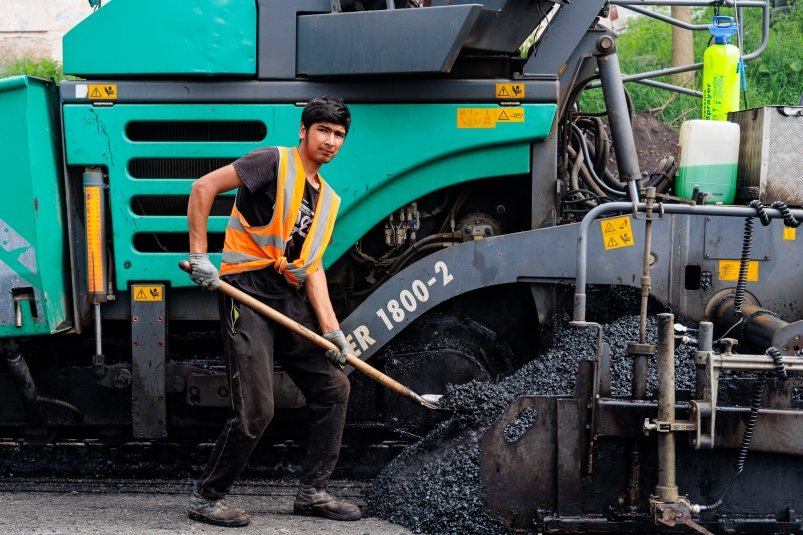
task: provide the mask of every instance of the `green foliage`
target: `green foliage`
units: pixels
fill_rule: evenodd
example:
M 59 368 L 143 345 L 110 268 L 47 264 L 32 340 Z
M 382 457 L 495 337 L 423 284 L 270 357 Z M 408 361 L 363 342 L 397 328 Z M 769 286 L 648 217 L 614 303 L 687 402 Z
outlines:
M 27 75 L 45 79 L 54 79 L 57 83 L 64 79 L 70 79 L 71 77 L 64 75 L 62 66 L 59 62 L 49 59 L 34 59 L 27 57 L 20 58 L 9 60 L 4 66 L 0 67 L 0 77 L 7 77 L 19 75 Z
M 767 49 L 757 60 L 748 64 L 747 69 L 748 89 L 747 93 L 748 105 L 752 107 L 771 104 L 782 105 L 797 104 L 803 91 L 803 3 L 796 3 L 789 12 L 780 14 L 773 18 Z M 761 33 L 757 31 L 752 32 L 748 31 L 745 35 L 745 46 L 749 49 L 758 45 Z
M 767 48 L 761 56 L 747 64 L 747 89 L 746 98 L 748 107 L 797 104 L 803 89 L 803 3 L 797 3 L 787 12 L 773 17 Z M 671 26 L 645 16 L 634 21 L 616 42 L 623 74 L 632 74 L 671 66 Z M 653 111 L 659 120 L 678 126 L 683 120 L 700 118 L 701 103 L 699 98 L 676 94 L 636 83 L 629 83 L 627 87 L 636 111 Z M 761 37 L 762 19 L 760 9 L 744 9 L 744 51 L 748 53 L 758 48 Z M 581 109 L 600 112 L 605 107 L 600 89 L 585 91 L 580 101 Z M 709 32 L 694 32 L 695 61 L 701 62 L 710 37 Z M 695 13 L 695 23 L 709 22 L 713 14 L 710 9 Z M 692 87 L 699 90 L 703 74 L 698 70 Z M 663 77 L 656 80 L 670 83 L 669 77 Z M 733 15 L 728 10 L 723 9 L 721 15 Z

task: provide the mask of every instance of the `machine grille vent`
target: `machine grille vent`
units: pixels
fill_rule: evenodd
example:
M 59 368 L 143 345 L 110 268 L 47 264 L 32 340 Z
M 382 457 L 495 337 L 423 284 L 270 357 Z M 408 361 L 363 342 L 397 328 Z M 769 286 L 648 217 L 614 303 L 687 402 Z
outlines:
M 267 135 L 267 127 L 263 122 L 251 120 L 247 121 L 134 121 L 129 123 L 126 128 L 126 135 L 131 141 L 140 142 L 256 142 L 264 140 Z
M 135 235 L 133 240 L 135 250 L 145 253 L 188 253 L 190 249 L 189 246 L 189 234 L 185 232 L 178 233 L 174 232 L 158 232 L 156 233 L 139 233 Z M 222 251 L 224 240 L 224 233 L 212 232 L 208 232 L 208 252 L 217 252 Z
M 130 160 L 128 166 L 130 175 L 137 179 L 175 179 L 179 178 L 196 179 L 210 172 L 233 162 L 237 158 L 136 158 Z
M 131 209 L 134 214 L 142 216 L 186 216 L 189 196 L 181 195 L 173 195 L 151 196 L 140 195 L 132 197 L 131 204 Z M 234 200 L 234 196 L 218 196 L 213 202 L 211 209 L 210 216 L 226 216 L 230 215 Z

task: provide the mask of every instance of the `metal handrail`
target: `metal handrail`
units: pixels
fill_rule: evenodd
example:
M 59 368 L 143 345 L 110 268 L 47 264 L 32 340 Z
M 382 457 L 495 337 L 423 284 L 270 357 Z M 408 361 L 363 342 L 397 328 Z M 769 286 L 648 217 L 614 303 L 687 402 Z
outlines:
M 672 6 L 695 7 L 709 7 L 718 6 L 733 7 L 740 10 L 744 8 L 760 8 L 762 12 L 762 40 L 757 49 L 741 57 L 745 62 L 753 60 L 764 52 L 768 44 L 770 15 L 769 0 L 662 0 L 611 0 L 611 4 L 617 5 L 685 29 L 693 31 L 708 30 L 708 25 L 702 24 L 689 24 L 674 18 L 642 8 L 642 6 Z M 667 68 L 635 74 L 622 76 L 622 82 L 635 82 L 670 91 L 701 97 L 703 93 L 688 88 L 650 80 L 654 78 L 699 70 L 704 65 L 700 62 L 681 66 Z M 599 80 L 589 83 L 588 88 L 596 88 L 601 86 Z

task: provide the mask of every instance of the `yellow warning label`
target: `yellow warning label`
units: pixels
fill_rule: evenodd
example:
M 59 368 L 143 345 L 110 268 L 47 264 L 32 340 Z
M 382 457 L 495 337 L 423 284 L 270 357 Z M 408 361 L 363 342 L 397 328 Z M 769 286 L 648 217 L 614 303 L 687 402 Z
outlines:
M 457 128 L 495 128 L 496 124 L 496 118 L 498 110 L 494 108 L 457 108 Z
M 497 118 L 497 122 L 524 122 L 524 108 L 509 108 L 501 110 Z
M 792 241 L 796 240 L 796 228 L 790 227 L 784 227 L 783 230 L 783 240 L 790 240 Z
M 117 90 L 117 84 L 89 84 L 88 89 L 87 98 L 93 99 L 116 100 L 118 95 Z
M 134 297 L 134 301 L 163 301 L 163 286 L 148 286 L 134 285 L 132 288 L 132 293 Z
M 604 219 L 600 221 L 600 226 L 602 233 L 603 245 L 606 250 L 617 248 L 634 246 L 634 239 L 629 216 L 623 216 L 609 219 Z
M 740 260 L 719 260 L 719 280 L 724 281 L 737 281 L 738 279 L 740 268 Z M 752 282 L 757 282 L 759 279 L 759 265 L 758 261 L 752 260 L 748 262 L 747 277 L 747 281 Z
M 524 84 L 519 83 L 517 84 L 496 84 L 496 98 L 501 99 L 520 99 L 525 97 L 525 88 Z
M 501 109 L 497 108 L 457 108 L 457 128 L 495 128 L 498 123 L 505 123 L 524 122 L 525 118 L 524 108 L 514 107 Z

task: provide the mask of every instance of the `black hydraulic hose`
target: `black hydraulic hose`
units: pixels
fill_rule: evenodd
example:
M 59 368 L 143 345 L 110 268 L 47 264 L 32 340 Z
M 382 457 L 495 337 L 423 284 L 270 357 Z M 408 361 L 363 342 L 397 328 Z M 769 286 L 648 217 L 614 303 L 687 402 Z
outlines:
M 616 185 L 622 185 L 622 183 L 613 175 L 609 169 L 605 168 L 602 173 L 602 177 L 608 185 L 616 189 Z
M 76 406 L 68 402 L 61 400 L 47 397 L 43 396 L 39 396 L 37 400 L 37 404 L 49 404 L 57 406 L 65 409 L 71 412 L 79 419 L 83 419 L 83 414 L 81 410 Z
M 589 190 L 581 189 L 576 190 L 570 190 L 563 194 L 561 201 L 561 214 L 565 215 L 574 215 L 579 221 L 587 213 L 589 209 L 597 206 L 603 201 Z
M 457 198 L 450 211 L 450 217 L 445 218 L 438 231 L 440 233 L 445 232 L 448 225 L 453 221 L 454 217 L 459 211 L 462 206 L 465 202 L 472 190 L 471 188 L 466 188 L 468 189 L 463 190 Z
M 610 140 L 607 135 L 603 122 L 600 117 L 593 117 L 589 119 L 595 124 L 594 132 L 595 136 L 595 141 L 594 168 L 598 175 L 602 175 L 607 168 L 609 154 L 610 152 Z
M 74 405 L 64 401 L 39 395 L 25 358 L 20 352 L 15 355 L 6 356 L 6 360 L 9 371 L 17 386 L 21 396 L 27 408 L 32 412 L 35 417 L 39 418 L 39 406 L 42 404 L 51 404 L 68 410 L 74 413 L 79 419 L 82 418 L 82 411 Z
M 415 244 L 402 254 L 394 265 L 388 270 L 388 278 L 394 275 L 409 264 L 415 257 L 416 253 L 423 254 L 432 250 L 439 250 L 453 245 L 460 242 L 458 241 L 439 241 L 441 242 L 428 243 L 422 246 Z
M 605 159 L 599 168 L 595 167 L 598 177 L 611 188 L 615 190 L 618 190 L 626 186 L 614 176 L 607 167 L 607 156 L 610 150 L 610 141 L 606 139 L 604 151 Z M 592 146 L 586 145 L 591 157 L 595 159 L 595 163 L 598 159 L 596 149 Z
M 400 255 L 397 262 L 412 251 L 415 251 L 416 249 L 433 242 L 442 241 L 459 241 L 462 237 L 461 233 L 457 232 L 443 232 L 429 235 L 414 243 Z
M 583 182 L 588 185 L 589 189 L 596 192 L 596 194 L 598 197 L 606 202 L 612 200 L 620 200 L 616 197 L 611 197 L 605 194 L 592 178 L 588 166 L 582 165 L 580 168 L 580 172 L 583 178 Z
M 448 191 L 443 193 L 443 201 L 430 211 L 421 211 L 420 214 L 421 219 L 427 219 L 433 217 L 437 215 L 443 211 L 450 200 L 450 195 Z
M 582 116 L 574 121 L 574 124 L 579 127 L 585 132 L 592 131 L 594 138 L 594 143 L 588 148 L 593 158 L 593 166 L 598 176 L 602 176 L 603 172 L 607 167 L 607 161 L 610 149 L 608 137 L 607 137 L 602 120 L 598 117 L 592 117 Z
M 616 190 L 610 187 L 601 179 L 597 176 L 592 166 L 587 166 L 589 174 L 599 188 L 607 195 L 617 198 L 624 198 L 627 193 L 623 190 Z M 573 131 L 579 139 L 580 146 L 586 160 L 586 161 L 591 162 L 592 160 L 588 152 L 587 141 L 581 130 L 576 125 L 572 124 L 571 126 Z
M 584 165 L 585 159 L 583 152 L 576 152 L 573 147 L 569 146 L 567 148 L 567 153 L 570 159 L 574 159 L 569 177 L 571 189 L 576 191 L 581 189 L 578 180 L 581 171 L 586 179 L 584 180 L 591 191 L 599 198 L 606 197 L 606 195 L 590 178 L 588 167 Z
M 15 355 L 7 355 L 6 362 L 10 373 L 16 384 L 26 406 L 33 408 L 35 405 L 39 396 L 29 368 L 25 359 L 20 352 Z
M 448 247 L 461 242 L 457 237 L 457 233 L 440 233 L 429 236 L 414 244 L 401 254 L 380 279 L 369 287 L 353 294 L 355 296 L 361 296 L 372 292 L 378 286 L 385 282 L 399 271 L 405 267 L 419 254 Z M 439 239 L 442 241 L 433 241 Z

